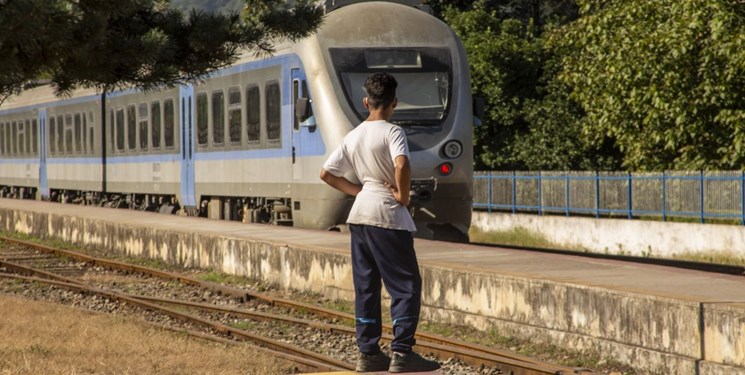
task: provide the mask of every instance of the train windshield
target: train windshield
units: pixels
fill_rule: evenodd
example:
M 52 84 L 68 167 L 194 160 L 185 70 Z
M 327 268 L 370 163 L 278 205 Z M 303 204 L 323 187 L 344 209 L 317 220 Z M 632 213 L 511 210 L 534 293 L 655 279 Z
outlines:
M 449 51 L 445 49 L 429 48 L 419 48 L 415 49 L 389 49 L 381 50 L 359 49 L 331 49 L 331 55 L 343 87 L 345 96 L 361 121 L 369 115 L 363 104 L 363 99 L 366 95 L 363 83 L 370 74 L 383 71 L 392 74 L 398 82 L 397 94 L 398 104 L 392 122 L 402 125 L 438 125 L 446 116 L 449 109 L 452 84 Z

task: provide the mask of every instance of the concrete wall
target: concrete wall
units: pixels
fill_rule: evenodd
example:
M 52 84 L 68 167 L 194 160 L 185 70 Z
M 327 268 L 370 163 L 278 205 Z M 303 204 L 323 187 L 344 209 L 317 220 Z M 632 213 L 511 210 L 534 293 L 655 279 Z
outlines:
M 485 231 L 507 232 L 520 227 L 558 246 L 600 253 L 661 257 L 670 257 L 683 254 L 705 254 L 730 255 L 745 259 L 745 226 L 647 221 L 637 220 L 584 218 L 546 215 L 542 216 L 534 215 L 473 211 L 472 227 Z

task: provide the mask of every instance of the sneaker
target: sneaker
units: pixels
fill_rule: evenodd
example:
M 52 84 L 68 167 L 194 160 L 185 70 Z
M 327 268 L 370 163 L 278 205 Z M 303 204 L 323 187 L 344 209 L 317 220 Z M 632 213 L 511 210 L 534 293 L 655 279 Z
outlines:
M 361 352 L 358 359 L 356 369 L 357 372 L 373 372 L 384 371 L 388 370 L 391 360 L 386 354 L 381 351 L 374 355 L 367 355 Z
M 388 371 L 392 373 L 419 372 L 433 371 L 440 368 L 440 364 L 436 361 L 425 359 L 415 352 L 403 353 L 394 352 Z

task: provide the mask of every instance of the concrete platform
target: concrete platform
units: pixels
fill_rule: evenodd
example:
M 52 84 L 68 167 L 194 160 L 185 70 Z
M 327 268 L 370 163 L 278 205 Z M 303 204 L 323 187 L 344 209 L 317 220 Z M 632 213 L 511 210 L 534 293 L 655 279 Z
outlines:
M 422 315 L 424 319 L 446 323 L 465 324 L 481 329 L 495 329 L 502 334 L 571 348 L 596 350 L 610 358 L 664 374 L 745 374 L 745 277 L 730 276 L 613 261 L 481 247 L 473 245 L 417 240 L 415 244 L 424 282 Z M 188 266 L 208 267 L 228 273 L 261 278 L 285 288 L 319 292 L 331 298 L 353 298 L 348 234 L 170 216 L 149 213 L 29 201 L 0 199 L 0 229 L 24 233 L 108 249 L 114 252 L 151 257 Z

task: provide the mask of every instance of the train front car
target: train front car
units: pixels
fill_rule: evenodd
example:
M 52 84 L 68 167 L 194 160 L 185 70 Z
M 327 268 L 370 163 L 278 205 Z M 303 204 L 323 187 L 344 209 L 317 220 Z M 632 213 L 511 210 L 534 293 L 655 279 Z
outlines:
M 472 209 L 472 127 L 473 121 L 469 73 L 464 50 L 456 35 L 447 25 L 426 12 L 406 5 L 384 2 L 366 2 L 342 7 L 329 13 L 317 37 L 330 83 L 330 91 L 314 96 L 321 101 L 330 95 L 336 95 L 338 107 L 316 103 L 320 107 L 335 113 L 319 121 L 327 143 L 327 156 L 339 143 L 343 135 L 366 118 L 368 114 L 362 103 L 365 95 L 363 84 L 368 75 L 377 72 L 386 72 L 395 76 L 399 84 L 397 91 L 399 102 L 392 121 L 405 129 L 409 144 L 412 169 L 412 213 L 417 226 L 416 237 L 455 241 L 467 241 Z M 349 200 L 339 196 L 330 197 L 328 210 L 348 206 Z M 344 134 L 328 134 L 331 128 Z M 337 222 L 343 222 L 347 217 L 338 217 Z

